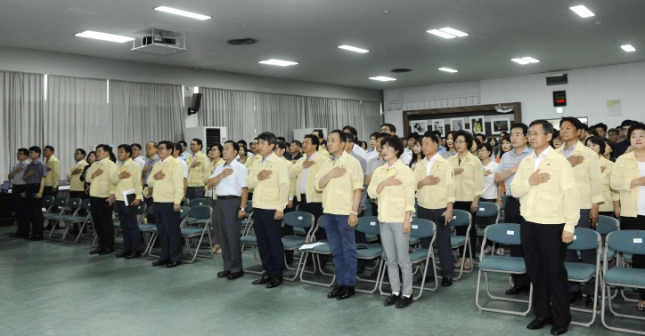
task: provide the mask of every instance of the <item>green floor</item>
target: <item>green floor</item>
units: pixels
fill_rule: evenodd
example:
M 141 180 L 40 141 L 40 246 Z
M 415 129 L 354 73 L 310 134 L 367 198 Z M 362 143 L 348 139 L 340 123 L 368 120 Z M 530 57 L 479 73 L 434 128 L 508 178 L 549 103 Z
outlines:
M 470 274 L 447 289 L 440 287 L 438 292 L 426 294 L 405 310 L 382 306 L 385 297 L 375 294 L 359 294 L 344 302 L 325 298 L 329 288 L 290 282 L 274 289 L 250 285 L 257 276 L 248 274 L 237 280 L 217 279 L 215 273 L 221 269 L 222 261 L 218 256 L 213 260 L 204 259 L 172 269 L 151 267 L 152 258 L 130 260 L 116 259 L 114 255 L 90 257 L 88 241 L 73 245 L 44 241 L 35 243 L 7 238 L 11 228 L 0 228 L 0 335 L 225 335 L 364 335 L 549 335 L 550 328 L 531 332 L 524 327 L 533 317 L 522 317 L 478 311 L 474 302 L 477 273 Z M 598 318 L 591 328 L 571 326 L 568 335 L 615 335 L 603 327 Z M 509 287 L 507 278 L 495 277 L 496 284 L 490 289 L 500 291 Z M 254 264 L 251 252 L 246 250 L 243 257 L 247 267 Z M 625 324 L 645 330 L 645 321 Z M 577 313 L 574 318 L 588 317 Z

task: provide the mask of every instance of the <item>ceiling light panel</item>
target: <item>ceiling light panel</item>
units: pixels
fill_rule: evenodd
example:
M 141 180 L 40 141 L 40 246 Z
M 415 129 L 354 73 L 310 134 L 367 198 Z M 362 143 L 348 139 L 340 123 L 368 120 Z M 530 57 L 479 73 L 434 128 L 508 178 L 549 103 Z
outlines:
M 624 51 L 629 52 L 635 52 L 636 50 L 632 45 L 628 44 L 626 45 L 622 45 L 621 47 Z
M 522 65 L 530 64 L 531 63 L 527 61 L 520 58 L 515 58 L 511 59 L 512 61 Z
M 385 82 L 389 81 L 393 81 L 397 80 L 394 78 L 383 76 L 377 76 L 375 77 L 369 77 L 369 79 L 379 81 L 383 81 Z
M 368 50 L 351 46 L 347 45 L 340 45 L 342 46 L 338 46 L 338 48 L 342 49 L 359 53 L 367 53 L 370 51 Z
M 530 57 L 522 57 L 522 60 L 526 61 L 530 63 L 539 63 L 540 61 L 534 58 Z
M 445 27 L 447 28 L 442 28 L 439 30 L 458 37 L 462 37 L 469 36 L 469 34 L 463 32 L 449 27 Z
M 455 73 L 459 71 L 457 70 L 445 67 L 442 67 L 438 69 L 438 70 L 451 73 Z
M 195 19 L 200 20 L 207 20 L 211 18 L 210 16 L 194 13 L 177 9 L 164 6 L 160 6 L 153 9 L 155 10 L 167 13 L 178 15 Z
M 583 5 L 578 5 L 580 6 L 576 6 L 570 7 L 570 9 L 583 18 L 592 17 L 596 15 Z
M 285 67 L 288 66 L 296 65 L 299 63 L 289 61 L 274 59 L 268 59 L 270 60 L 265 60 L 258 62 L 262 64 L 263 64 L 279 66 Z
M 93 31 L 85 31 L 81 33 L 75 34 L 75 36 L 96 39 L 113 42 L 120 43 L 128 42 L 134 40 L 134 38 L 123 36 L 104 33 Z
M 429 30 L 426 32 L 443 38 L 450 39 L 457 37 L 453 35 L 442 31 L 440 30 L 434 29 L 433 30 Z

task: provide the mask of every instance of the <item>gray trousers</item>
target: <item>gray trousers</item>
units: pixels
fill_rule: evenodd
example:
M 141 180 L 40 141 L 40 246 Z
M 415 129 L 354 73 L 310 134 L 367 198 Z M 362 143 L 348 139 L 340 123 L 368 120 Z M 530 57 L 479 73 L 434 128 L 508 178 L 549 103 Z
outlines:
M 407 296 L 412 296 L 412 270 L 409 252 L 409 240 L 410 234 L 404 234 L 402 228 L 404 223 L 386 223 L 380 222 L 380 235 L 381 243 L 387 258 L 388 275 L 392 293 L 397 293 Z M 399 278 L 399 267 L 401 270 L 403 281 L 403 289 L 401 293 L 401 284 Z
M 206 204 L 210 206 L 213 209 L 211 217 L 211 235 L 213 244 L 220 244 L 220 234 L 218 228 L 219 224 L 219 220 L 217 220 L 216 213 L 216 200 L 212 199 L 212 197 L 206 197 Z M 239 209 L 239 204 L 235 206 L 235 210 Z M 237 211 L 236 214 L 237 216 Z
M 590 227 L 590 209 L 580 209 L 580 218 L 577 227 L 596 229 Z M 591 264 L 595 265 L 596 261 L 596 249 L 591 250 L 586 250 L 580 251 L 581 257 L 583 263 Z M 587 295 L 594 296 L 594 288 L 596 279 L 593 278 L 585 284 L 584 289 L 584 293 Z M 567 250 L 565 260 L 567 262 L 579 262 L 577 251 Z M 569 286 L 570 292 L 581 292 L 581 283 L 577 282 L 569 282 Z
M 436 224 L 436 234 L 435 244 L 438 250 L 441 268 L 441 277 L 450 279 L 454 278 L 454 261 L 453 252 L 451 244 L 451 229 L 450 225 L 443 226 L 444 221 L 442 215 L 446 210 L 448 208 L 436 209 L 426 209 L 419 206 L 417 214 L 418 218 L 426 219 L 430 220 Z M 431 238 L 423 238 L 421 241 L 422 248 L 428 249 Z M 428 273 L 427 278 L 435 277 L 435 274 Z M 431 272 L 433 268 L 429 267 L 429 271 Z
M 224 270 L 232 272 L 238 272 L 242 271 L 241 232 L 241 219 L 237 217 L 240 204 L 240 198 L 233 198 L 231 199 L 216 200 L 217 205 L 214 211 L 216 222 L 219 223 L 218 228 L 224 266 Z

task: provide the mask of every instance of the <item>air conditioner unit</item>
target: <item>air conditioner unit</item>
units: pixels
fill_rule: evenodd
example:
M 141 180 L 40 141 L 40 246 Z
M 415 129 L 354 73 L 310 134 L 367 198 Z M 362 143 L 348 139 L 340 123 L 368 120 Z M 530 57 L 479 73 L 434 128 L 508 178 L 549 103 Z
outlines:
M 186 51 L 185 44 L 185 34 L 171 31 L 157 29 L 153 28 L 153 29 L 146 30 L 136 33 L 137 38 L 133 42 L 133 46 L 132 51 L 141 52 L 159 55 L 168 55 Z
M 187 143 L 189 143 L 196 138 L 202 140 L 203 144 L 202 146 L 202 150 L 206 155 L 207 148 L 217 144 L 223 145 L 228 140 L 227 133 L 227 128 L 219 126 L 206 126 L 202 127 L 197 127 L 185 128 L 184 133 L 184 138 Z

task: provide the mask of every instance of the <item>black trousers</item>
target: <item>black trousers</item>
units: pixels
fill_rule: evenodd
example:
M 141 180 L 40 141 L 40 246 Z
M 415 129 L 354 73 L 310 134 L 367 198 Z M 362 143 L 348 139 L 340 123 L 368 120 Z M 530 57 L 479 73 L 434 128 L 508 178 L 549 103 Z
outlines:
M 178 211 L 174 212 L 174 203 L 164 203 L 154 202 L 154 209 L 155 223 L 158 230 L 158 239 L 161 245 L 161 254 L 159 260 L 162 261 L 169 261 L 178 262 L 182 261 L 183 251 L 183 245 L 180 224 L 180 212 Z
M 137 206 L 126 206 L 124 201 L 116 201 L 116 209 L 120 223 L 120 227 L 122 231 L 124 244 L 123 251 L 140 252 L 142 247 L 142 235 L 137 222 Z
M 417 214 L 418 218 L 427 219 L 433 221 L 436 225 L 436 237 L 435 244 L 439 253 L 439 256 L 441 268 L 441 277 L 450 279 L 454 278 L 454 260 L 452 252 L 451 239 L 451 229 L 450 224 L 444 226 L 443 214 L 447 208 L 437 209 L 427 209 L 420 206 L 419 205 Z M 421 246 L 424 250 L 430 248 L 429 243 L 430 245 L 431 238 L 421 238 Z M 436 275 L 428 273 L 426 278 L 431 278 Z M 430 268 L 430 272 L 432 272 L 432 268 Z
M 54 193 L 53 188 L 54 187 L 49 186 L 45 186 L 43 189 L 43 197 L 46 196 L 54 196 L 56 199 L 58 192 L 58 188 Z
M 255 208 L 253 209 L 254 219 L 254 228 L 256 235 L 258 244 L 258 248 L 264 271 L 264 275 L 271 277 L 282 277 L 284 265 L 284 249 L 281 238 L 282 236 L 281 220 L 274 220 L 275 210 L 271 210 Z
M 25 191 L 27 204 L 29 213 L 29 217 L 31 221 L 32 226 L 31 230 L 32 232 L 32 236 L 43 236 L 43 229 L 44 217 L 42 211 L 43 199 L 33 197 L 40 191 L 40 184 L 28 184 Z
M 520 204 L 519 199 L 512 197 L 508 197 L 505 207 L 505 223 L 511 223 L 520 224 L 522 230 L 523 226 L 524 228 L 525 221 L 520 214 Z M 514 286 L 519 287 L 528 287 L 530 284 L 529 279 L 527 275 L 512 275 L 513 282 Z M 525 257 L 521 245 L 511 245 L 510 249 L 512 257 Z
M 30 222 L 29 209 L 28 205 L 27 198 L 22 195 L 26 190 L 26 185 L 12 185 L 12 202 L 14 211 L 16 216 L 17 224 L 17 233 L 27 235 L 30 231 Z
M 70 194 L 70 199 L 73 198 L 79 198 L 82 200 L 84 200 L 88 198 L 89 196 L 84 191 L 71 191 L 70 189 L 69 196 Z M 82 216 L 88 215 L 85 209 L 80 209 L 79 211 L 79 215 Z
M 471 246 L 472 251 L 475 252 L 476 250 L 477 235 L 477 231 L 475 226 L 477 222 L 477 214 L 470 211 L 471 201 L 455 201 L 453 207 L 453 209 L 463 210 L 471 213 L 472 219 L 472 226 L 470 230 L 468 239 L 469 239 Z M 467 226 L 462 226 L 460 227 L 456 227 L 456 234 L 460 236 L 466 236 Z M 464 251 L 465 245 L 459 249 L 460 251 L 460 256 L 463 258 L 467 258 L 471 255 L 466 256 Z M 473 253 L 472 259 L 476 258 L 475 257 L 476 253 Z
M 204 196 L 204 187 L 187 187 L 186 192 L 186 197 L 190 200 L 192 200 L 198 198 L 203 198 Z
M 637 217 L 627 217 L 621 216 L 621 230 L 645 230 L 645 216 L 638 215 Z M 645 255 L 634 254 L 632 258 L 632 268 L 645 268 Z M 645 290 L 639 288 L 640 300 L 645 300 Z
M 112 217 L 113 209 L 114 208 L 107 203 L 107 198 L 94 197 L 90 197 L 90 203 L 92 219 L 95 231 L 98 237 L 98 248 L 101 249 L 113 250 L 114 246 L 114 229 Z
M 534 287 L 533 298 L 533 309 L 537 317 L 545 317 L 552 316 L 555 327 L 565 327 L 571 322 L 569 299 L 569 293 L 568 274 L 564 264 L 567 247 L 561 240 L 564 224 L 540 224 L 526 221 L 521 227 L 520 236 L 528 275 Z

